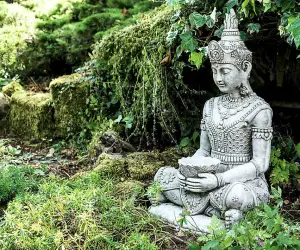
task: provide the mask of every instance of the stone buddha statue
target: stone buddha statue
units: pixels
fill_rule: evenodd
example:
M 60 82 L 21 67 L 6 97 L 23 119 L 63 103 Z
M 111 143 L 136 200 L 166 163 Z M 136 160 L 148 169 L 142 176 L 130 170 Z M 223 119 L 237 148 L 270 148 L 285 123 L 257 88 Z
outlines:
M 158 170 L 154 179 L 161 187 L 161 192 L 155 197 L 149 197 L 152 204 L 149 211 L 162 219 L 172 224 L 177 225 L 183 209 L 189 211 L 187 223 L 184 227 L 201 232 L 206 231 L 213 214 L 224 220 L 224 224 L 228 227 L 243 217 L 244 212 L 258 205 L 268 201 L 269 196 L 268 187 L 264 174 L 267 170 L 269 165 L 272 134 L 272 110 L 268 104 L 254 93 L 249 84 L 250 73 L 252 68 L 252 54 L 246 47 L 240 36 L 238 28 L 238 21 L 233 9 L 226 16 L 224 23 L 225 27 L 220 41 L 211 41 L 208 46 L 208 54 L 211 64 L 214 82 L 223 94 L 218 97 L 212 98 L 205 103 L 201 125 L 200 149 L 189 159 L 195 165 L 202 165 L 202 171 L 195 176 L 191 177 L 185 176 L 183 172 L 171 167 L 164 167 Z M 202 162 L 210 158 L 219 162 L 213 170 Z

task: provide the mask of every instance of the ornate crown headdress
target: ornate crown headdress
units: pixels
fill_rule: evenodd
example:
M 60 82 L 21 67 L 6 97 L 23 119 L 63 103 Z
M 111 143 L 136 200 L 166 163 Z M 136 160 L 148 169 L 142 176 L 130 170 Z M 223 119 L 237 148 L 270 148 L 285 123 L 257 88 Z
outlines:
M 242 69 L 243 62 L 246 61 L 252 62 L 252 54 L 246 47 L 240 36 L 240 33 L 238 29 L 238 21 L 235 13 L 233 9 L 231 9 L 229 14 L 225 14 L 224 29 L 221 36 L 221 40 L 217 42 L 218 41 L 211 41 L 208 46 L 208 55 L 211 63 L 215 63 L 222 64 L 229 63 L 234 65 L 240 69 Z

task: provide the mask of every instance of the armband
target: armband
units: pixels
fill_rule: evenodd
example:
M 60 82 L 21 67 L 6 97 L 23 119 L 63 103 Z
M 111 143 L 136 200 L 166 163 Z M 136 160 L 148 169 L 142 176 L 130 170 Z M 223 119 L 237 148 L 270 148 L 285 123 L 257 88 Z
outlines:
M 205 121 L 203 118 L 201 121 L 200 127 L 201 131 L 206 131 L 207 130 L 206 127 Z
M 266 141 L 268 141 L 272 140 L 273 134 L 273 129 L 272 127 L 266 128 L 264 128 L 252 127 L 252 139 L 262 139 Z

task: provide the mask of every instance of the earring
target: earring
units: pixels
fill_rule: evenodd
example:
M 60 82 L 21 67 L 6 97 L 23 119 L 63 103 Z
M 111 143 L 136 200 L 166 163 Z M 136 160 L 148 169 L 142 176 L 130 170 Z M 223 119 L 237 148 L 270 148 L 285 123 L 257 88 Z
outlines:
M 247 87 L 243 85 L 243 84 L 242 82 L 240 88 L 239 86 L 239 91 L 241 96 L 245 96 L 248 95 L 248 91 Z

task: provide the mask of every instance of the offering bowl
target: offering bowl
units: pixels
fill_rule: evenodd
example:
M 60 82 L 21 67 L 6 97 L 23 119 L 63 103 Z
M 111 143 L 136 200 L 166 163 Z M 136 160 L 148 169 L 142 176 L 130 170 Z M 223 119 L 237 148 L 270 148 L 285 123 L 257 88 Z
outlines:
M 198 177 L 198 174 L 203 173 L 215 173 L 217 170 L 219 166 L 221 161 L 218 159 L 210 157 L 198 156 L 200 157 L 190 157 L 182 158 L 178 160 L 179 166 L 179 172 L 184 176 L 187 178 L 196 177 Z

